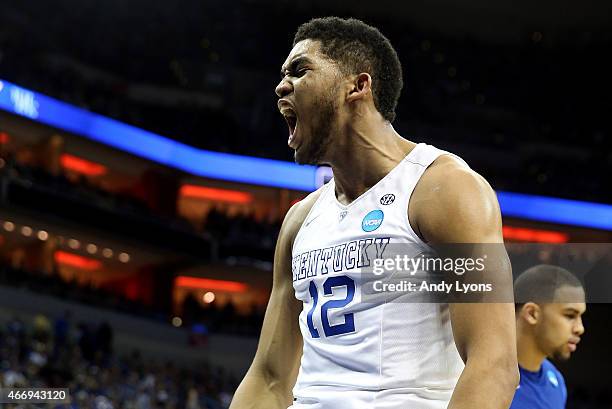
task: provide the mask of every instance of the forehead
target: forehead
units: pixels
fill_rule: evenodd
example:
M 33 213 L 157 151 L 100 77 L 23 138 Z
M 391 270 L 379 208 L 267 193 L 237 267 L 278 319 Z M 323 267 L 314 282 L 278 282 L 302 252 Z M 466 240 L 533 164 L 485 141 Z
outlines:
M 287 69 L 293 60 L 304 57 L 313 62 L 321 62 L 324 60 L 326 60 L 321 52 L 321 45 L 320 41 L 307 39 L 299 42 L 293 47 L 288 56 L 284 62 L 282 66 L 283 70 Z
M 555 302 L 546 305 L 549 307 L 559 312 L 570 309 L 578 311 L 580 314 L 584 313 L 586 309 L 585 298 L 585 294 L 583 288 L 570 286 L 565 286 L 558 288 L 555 292 Z
M 573 313 L 576 312 L 580 315 L 584 314 L 586 311 L 586 304 L 577 302 L 573 303 L 554 303 L 544 304 L 544 310 L 548 312 L 548 313 L 557 314 Z
M 583 287 L 577 287 L 564 285 L 555 291 L 554 299 L 559 303 L 568 304 L 585 303 L 585 293 Z

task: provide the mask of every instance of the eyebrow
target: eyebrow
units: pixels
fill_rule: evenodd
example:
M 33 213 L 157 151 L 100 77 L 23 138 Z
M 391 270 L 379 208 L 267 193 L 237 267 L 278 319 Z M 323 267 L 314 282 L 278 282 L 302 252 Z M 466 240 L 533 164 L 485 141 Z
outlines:
M 570 312 L 575 313 L 581 315 L 582 313 L 578 310 L 574 308 L 570 307 L 568 307 L 563 310 L 565 312 Z
M 281 77 L 284 77 L 287 71 L 292 72 L 294 72 L 299 65 L 301 64 L 305 64 L 312 63 L 312 61 L 308 58 L 304 56 L 299 56 L 295 58 L 288 64 L 289 66 L 290 67 L 282 66 L 281 69 L 280 73 Z

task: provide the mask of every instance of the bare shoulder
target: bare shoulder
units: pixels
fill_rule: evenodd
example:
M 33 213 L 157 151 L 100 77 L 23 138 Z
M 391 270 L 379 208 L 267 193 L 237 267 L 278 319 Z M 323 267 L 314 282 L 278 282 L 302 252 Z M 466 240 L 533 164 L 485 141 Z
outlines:
M 417 226 L 419 232 L 426 241 L 435 242 L 455 241 L 460 242 L 488 242 L 492 240 L 497 242 L 501 236 L 501 219 L 499 207 L 495 193 L 489 184 L 483 177 L 456 158 L 449 155 L 442 155 L 427 169 L 417 184 L 410 202 L 409 215 L 411 222 Z
M 493 193 L 492 189 L 485 178 L 467 166 L 461 161 L 455 157 L 448 155 L 440 155 L 428 168 L 424 173 L 415 190 L 415 194 L 419 195 L 424 194 L 432 194 L 444 196 L 448 194 L 459 194 L 466 190 L 473 194 L 475 190 L 483 194 Z

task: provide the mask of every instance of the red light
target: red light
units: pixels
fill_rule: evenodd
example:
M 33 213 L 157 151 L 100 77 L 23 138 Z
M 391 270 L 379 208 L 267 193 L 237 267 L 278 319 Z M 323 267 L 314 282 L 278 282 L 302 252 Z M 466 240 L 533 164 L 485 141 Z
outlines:
M 103 165 L 80 158 L 72 155 L 66 154 L 61 154 L 61 163 L 64 168 L 72 171 L 90 176 L 100 176 L 107 173 L 107 168 Z
M 127 298 L 134 301 L 138 299 L 139 297 L 140 287 L 138 281 L 134 280 L 132 280 L 125 285 L 125 294 Z
M 4 132 L 0 132 L 0 144 L 6 144 L 10 141 L 10 137 L 9 137 L 8 133 Z
M 55 261 L 59 264 L 63 264 L 85 270 L 96 270 L 101 268 L 102 264 L 100 261 L 93 259 L 62 251 L 56 251 L 54 254 Z
M 180 190 L 180 195 L 184 197 L 228 202 L 245 204 L 252 202 L 253 198 L 251 194 L 249 193 L 231 190 L 212 188 L 194 185 L 183 185 Z
M 248 287 L 246 284 L 238 282 L 232 281 L 219 280 L 185 276 L 178 276 L 175 280 L 175 286 L 180 287 L 185 287 L 212 290 L 220 290 L 230 292 L 245 292 Z
M 557 243 L 565 243 L 569 241 L 569 235 L 566 233 L 555 231 L 526 228 L 507 226 L 503 226 L 503 235 L 505 239 L 527 242 Z

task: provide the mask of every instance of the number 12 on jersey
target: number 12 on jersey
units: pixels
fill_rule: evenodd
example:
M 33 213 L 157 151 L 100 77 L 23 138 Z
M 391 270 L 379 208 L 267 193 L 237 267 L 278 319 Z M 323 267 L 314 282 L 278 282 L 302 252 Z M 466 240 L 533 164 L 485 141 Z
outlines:
M 350 313 L 344 314 L 344 323 L 334 325 L 330 325 L 328 315 L 329 310 L 334 309 L 343 308 L 353 300 L 355 292 L 355 285 L 354 280 L 347 276 L 334 276 L 326 279 L 323 284 L 323 294 L 327 296 L 333 294 L 334 288 L 346 286 L 346 298 L 337 300 L 330 300 L 321 305 L 321 320 L 324 333 L 326 337 L 348 333 L 355 331 L 354 318 L 354 314 Z M 320 336 L 318 329 L 314 327 L 313 316 L 319 300 L 319 295 L 317 287 L 313 280 L 309 285 L 309 292 L 313 300 L 313 304 L 307 315 L 307 322 L 310 333 L 313 338 L 319 338 Z

